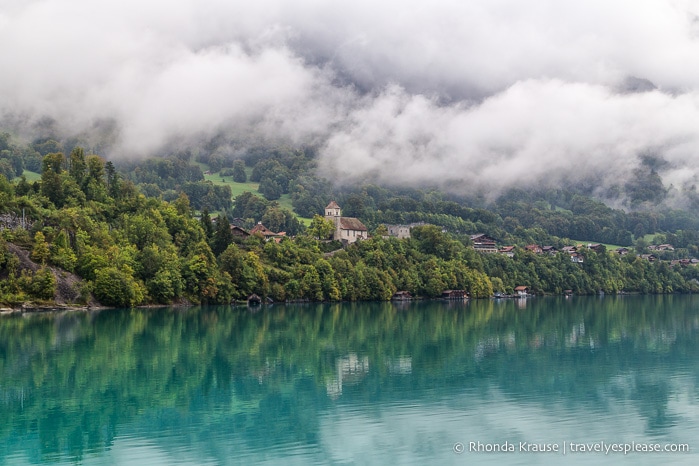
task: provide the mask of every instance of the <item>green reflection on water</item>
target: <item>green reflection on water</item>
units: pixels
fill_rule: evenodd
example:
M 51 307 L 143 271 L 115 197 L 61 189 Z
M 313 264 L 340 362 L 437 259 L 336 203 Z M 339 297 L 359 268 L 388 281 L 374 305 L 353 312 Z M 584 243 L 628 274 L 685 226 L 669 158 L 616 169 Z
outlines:
M 667 409 L 669 399 L 677 394 L 672 379 L 686 377 L 693 381 L 691 399 L 698 400 L 699 298 L 692 296 L 627 296 L 623 297 L 484 301 L 461 303 L 427 302 L 399 304 L 378 303 L 272 306 L 251 313 L 247 308 L 219 307 L 179 309 L 113 310 L 90 313 L 41 314 L 0 317 L 0 456 L 23 454 L 35 462 L 62 460 L 76 461 L 109 450 L 118 436 L 131 435 L 154 438 L 163 446 L 195 445 L 216 458 L 215 438 L 234 438 L 251 449 L 263 451 L 270 443 L 316 445 L 321 434 L 320 418 L 327 410 L 342 408 L 368 411 L 388 404 L 429 403 L 468 392 L 486 398 L 493 386 L 512 399 L 550 406 L 552 401 L 605 413 L 619 400 L 633 403 L 645 421 L 647 435 L 662 435 L 679 422 Z

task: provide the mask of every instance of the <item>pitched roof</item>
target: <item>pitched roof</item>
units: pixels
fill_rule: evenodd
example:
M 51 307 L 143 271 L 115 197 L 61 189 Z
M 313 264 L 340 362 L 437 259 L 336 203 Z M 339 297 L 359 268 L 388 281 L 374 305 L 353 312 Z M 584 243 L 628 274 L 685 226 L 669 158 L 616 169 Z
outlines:
M 326 207 L 326 209 L 338 209 L 340 208 L 338 204 L 333 200 Z
M 266 227 L 261 223 L 259 223 L 249 232 L 252 234 L 259 233 L 263 235 L 264 236 L 275 236 L 278 234 L 273 232 Z
M 474 234 L 476 235 L 471 235 L 470 238 L 474 243 L 492 243 L 494 244 L 496 240 L 492 238 L 485 234 Z
M 365 225 L 361 221 L 356 218 L 346 217 L 340 217 L 340 228 L 345 230 L 368 231 Z
M 249 236 L 250 234 L 249 232 L 244 229 L 240 227 L 235 225 L 231 225 L 230 228 L 232 233 L 242 236 Z

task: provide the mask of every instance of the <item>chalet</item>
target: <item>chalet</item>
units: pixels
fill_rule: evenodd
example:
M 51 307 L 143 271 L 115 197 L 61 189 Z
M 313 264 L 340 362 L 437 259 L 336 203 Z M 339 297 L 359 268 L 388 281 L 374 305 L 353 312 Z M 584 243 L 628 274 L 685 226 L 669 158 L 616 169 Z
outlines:
M 577 252 L 577 247 L 575 246 L 566 246 L 562 248 L 562 252 L 570 254 Z
M 602 250 L 603 249 L 603 245 L 595 243 L 591 243 L 589 244 L 588 244 L 587 248 L 596 252 L 598 252 Z
M 514 288 L 515 295 L 521 297 L 526 297 L 529 293 L 529 287 L 525 286 L 518 286 Z
M 581 255 L 576 252 L 574 252 L 570 254 L 571 260 L 573 263 L 577 263 L 582 264 L 584 261 L 584 256 Z
M 249 232 L 244 229 L 240 227 L 235 225 L 231 225 L 230 227 L 231 233 L 234 237 L 236 237 L 244 239 L 250 236 L 250 232 Z
M 325 209 L 325 218 L 333 222 L 335 226 L 335 230 L 333 234 L 333 240 L 341 241 L 344 244 L 350 244 L 360 240 L 368 239 L 368 230 L 364 224 L 359 219 L 351 217 L 342 217 L 340 207 L 335 201 L 331 201 Z
M 530 244 L 530 245 L 525 246 L 525 251 L 529 251 L 535 254 L 540 254 L 543 252 L 542 248 L 538 245 L 534 244 Z
M 441 297 L 442 299 L 455 300 L 463 300 L 469 298 L 469 293 L 464 290 L 446 290 L 442 292 Z
M 662 244 L 658 245 L 652 245 L 648 246 L 648 249 L 652 251 L 674 251 L 675 248 L 670 244 Z
M 695 266 L 699 265 L 699 259 L 695 259 L 683 258 L 685 259 L 681 259 L 671 260 L 670 262 L 670 266 L 679 265 L 683 267 L 691 266 Z
M 475 235 L 471 235 L 470 238 L 473 243 L 473 247 L 477 252 L 488 253 L 496 253 L 498 250 L 496 246 L 496 240 L 484 234 L 477 234 Z
M 558 250 L 555 247 L 551 246 L 543 246 L 542 248 L 542 252 L 550 255 L 554 255 L 557 254 Z
M 260 222 L 252 229 L 249 234 L 259 234 L 263 236 L 267 240 L 273 239 L 275 238 L 279 238 L 286 235 L 285 231 L 277 233 L 273 232 L 266 227 Z
M 621 255 L 625 255 L 629 253 L 629 249 L 624 247 L 621 247 L 614 250 L 617 254 Z
M 644 260 L 646 260 L 650 262 L 654 262 L 657 260 L 657 256 L 656 256 L 652 254 L 641 254 L 639 257 Z
M 514 257 L 515 251 L 514 253 L 515 246 L 503 246 L 505 247 L 501 247 L 498 251 L 498 253 L 505 255 L 509 257 Z
M 691 265 L 691 261 L 692 260 L 684 258 L 686 259 L 682 259 L 672 260 L 670 261 L 670 265 L 673 266 L 678 265 L 684 267 Z

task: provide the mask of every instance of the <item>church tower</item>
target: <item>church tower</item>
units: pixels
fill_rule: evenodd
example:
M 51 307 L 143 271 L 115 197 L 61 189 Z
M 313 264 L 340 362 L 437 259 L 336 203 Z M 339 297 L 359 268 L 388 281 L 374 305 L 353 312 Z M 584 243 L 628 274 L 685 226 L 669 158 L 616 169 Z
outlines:
M 335 201 L 331 201 L 325 208 L 325 219 L 332 221 L 335 226 L 335 231 L 333 234 L 333 240 L 341 240 L 341 210 L 339 206 Z
M 335 201 L 331 201 L 325 208 L 325 219 L 329 219 L 334 221 L 334 217 L 341 217 L 341 210 L 339 206 Z

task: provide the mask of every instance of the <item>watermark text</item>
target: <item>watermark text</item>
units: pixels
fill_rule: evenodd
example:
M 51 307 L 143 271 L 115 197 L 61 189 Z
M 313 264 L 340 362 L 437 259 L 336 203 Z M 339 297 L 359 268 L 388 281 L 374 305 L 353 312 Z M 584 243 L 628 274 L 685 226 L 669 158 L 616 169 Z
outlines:
M 547 453 L 562 454 L 599 453 L 607 455 L 612 454 L 653 453 L 690 453 L 690 445 L 681 443 L 659 443 L 629 442 L 578 442 L 572 441 L 552 442 L 512 442 L 508 441 L 497 442 L 470 441 L 466 443 L 458 442 L 454 444 L 453 451 L 458 454 L 467 453 Z

